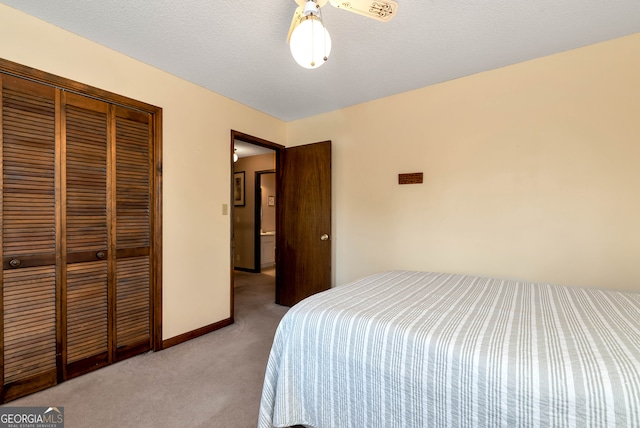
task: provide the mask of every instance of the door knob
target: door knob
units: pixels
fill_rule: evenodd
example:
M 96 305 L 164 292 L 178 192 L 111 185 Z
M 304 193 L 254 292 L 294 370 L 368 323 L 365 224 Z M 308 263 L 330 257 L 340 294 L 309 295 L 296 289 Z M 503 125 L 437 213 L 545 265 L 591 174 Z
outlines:
M 20 266 L 21 264 L 21 260 L 17 259 L 11 259 L 9 263 L 10 266 L 16 268 Z
M 329 240 L 329 236 L 328 234 L 324 234 L 319 238 L 323 241 L 325 241 Z
M 101 260 L 103 260 L 107 257 L 106 256 L 105 252 L 101 251 L 99 251 L 96 253 L 96 257 Z

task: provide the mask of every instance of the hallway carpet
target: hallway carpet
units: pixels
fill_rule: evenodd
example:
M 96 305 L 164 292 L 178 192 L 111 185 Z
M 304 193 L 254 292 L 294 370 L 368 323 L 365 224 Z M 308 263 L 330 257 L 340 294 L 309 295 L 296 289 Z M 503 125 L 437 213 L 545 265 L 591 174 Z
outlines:
M 188 428 L 243 428 L 256 427 L 262 386 L 267 359 L 277 324 L 288 308 L 274 304 L 275 278 L 272 272 L 257 274 L 235 271 L 235 324 L 162 351 L 138 356 L 63 383 L 47 390 L 10 402 L 5 406 L 63 406 L 65 416 L 65 428 L 83 428 L 87 427 L 118 428 L 130 427 L 143 428 L 183 427 Z

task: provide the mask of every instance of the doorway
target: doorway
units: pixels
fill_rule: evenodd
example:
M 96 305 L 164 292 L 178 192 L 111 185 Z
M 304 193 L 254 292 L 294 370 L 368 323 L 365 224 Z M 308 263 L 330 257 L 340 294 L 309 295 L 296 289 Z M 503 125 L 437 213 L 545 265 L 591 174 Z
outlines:
M 249 176 L 252 181 L 256 178 L 240 167 L 234 168 L 234 158 L 241 156 L 234 151 L 236 142 L 245 143 L 273 150 L 277 183 L 274 199 L 276 216 L 276 246 L 275 263 L 277 267 L 275 274 L 276 286 L 275 303 L 286 306 L 291 306 L 311 295 L 331 288 L 332 264 L 331 219 L 331 140 L 296 146 L 289 148 L 232 130 L 230 155 L 231 173 L 230 199 L 232 203 L 231 234 L 231 314 L 233 323 L 234 303 L 234 272 L 238 270 L 257 272 L 255 252 L 256 241 L 254 224 L 248 229 L 253 240 L 250 245 L 254 251 L 251 258 L 253 263 L 242 268 L 241 240 L 247 240 L 247 232 L 240 221 L 240 212 L 249 213 L 246 205 L 255 196 L 244 193 L 252 187 L 244 182 Z M 255 213 L 251 221 L 257 223 Z
M 276 169 L 270 169 L 270 170 L 256 171 L 255 174 L 254 233 L 254 260 L 255 272 L 261 272 L 264 270 L 275 270 L 276 220 L 276 210 L 275 206 L 276 194 Z
M 234 314 L 236 275 L 245 288 L 251 282 L 251 278 L 255 276 L 256 282 L 264 283 L 261 273 L 272 277 L 274 288 L 272 297 L 275 301 L 275 254 L 276 212 L 275 208 L 276 194 L 275 179 L 280 156 L 280 151 L 284 146 L 242 133 L 235 131 L 231 131 L 231 166 L 232 180 L 231 199 L 232 203 L 231 214 L 231 314 Z

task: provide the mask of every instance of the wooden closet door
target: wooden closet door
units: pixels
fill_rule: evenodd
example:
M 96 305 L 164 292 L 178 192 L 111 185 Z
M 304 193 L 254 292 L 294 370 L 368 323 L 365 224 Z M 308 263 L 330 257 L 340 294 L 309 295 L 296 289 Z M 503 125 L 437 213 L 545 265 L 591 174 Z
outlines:
M 109 208 L 109 183 L 110 175 L 108 170 L 109 134 L 108 122 L 109 104 L 73 94 L 65 94 L 63 98 L 64 106 L 62 120 L 64 133 L 62 137 L 63 151 L 63 188 L 64 211 L 62 217 L 64 266 L 62 282 L 63 286 L 63 312 L 66 316 L 63 320 L 63 339 L 66 345 L 63 356 L 66 363 L 64 378 L 71 378 L 110 363 L 109 323 L 110 319 L 109 264 L 109 225 L 111 220 Z
M 119 360 L 152 349 L 152 290 L 151 285 L 153 280 L 152 259 L 152 201 L 153 165 L 150 115 L 121 107 L 116 107 L 115 130 L 116 187 L 115 194 L 116 236 L 115 240 L 116 250 L 116 359 Z
M 1 111 L 1 138 L 2 206 L 0 247 L 3 261 L 3 273 L 0 279 L 0 307 L 2 314 L 0 321 L 0 338 L 2 366 L 2 402 L 55 384 L 57 376 L 57 322 L 56 318 L 59 292 L 56 285 L 60 270 L 56 265 L 56 249 L 59 238 L 56 220 L 59 209 L 56 187 L 56 157 L 60 154 L 56 149 L 56 91 L 52 88 L 1 74 L 2 90 L 0 94 Z
M 154 167 L 162 147 L 153 132 L 160 129 L 161 109 L 88 87 L 89 93 L 107 101 L 69 92 L 79 86 L 74 83 L 65 90 L 56 86 L 63 79 L 53 76 L 40 83 L 0 73 L 0 249 L 3 265 L 0 290 L 0 402 L 6 402 L 115 362 L 158 347 L 161 342 L 160 305 L 155 302 L 162 297 L 157 288 L 162 275 L 156 272 L 160 251 L 159 170 Z M 0 59 L 0 71 L 6 70 L 7 62 Z M 115 105 L 130 102 L 131 108 Z M 29 75 L 33 71 L 15 68 Z

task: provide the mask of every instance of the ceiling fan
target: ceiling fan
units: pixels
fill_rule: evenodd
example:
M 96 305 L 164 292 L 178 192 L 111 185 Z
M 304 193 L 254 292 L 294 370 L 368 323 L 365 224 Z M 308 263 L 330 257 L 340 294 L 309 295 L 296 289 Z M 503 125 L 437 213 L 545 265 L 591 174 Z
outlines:
M 394 0 L 294 0 L 298 5 L 294 14 L 287 38 L 293 56 L 297 63 L 306 68 L 317 68 L 327 60 L 331 49 L 331 40 L 328 32 L 324 26 L 322 20 L 321 8 L 329 2 L 336 8 L 350 11 L 379 21 L 386 22 L 393 18 L 396 14 L 398 9 L 398 3 Z

